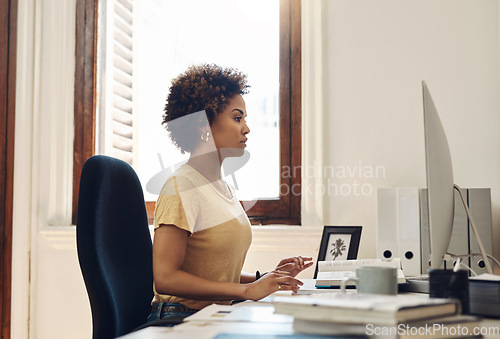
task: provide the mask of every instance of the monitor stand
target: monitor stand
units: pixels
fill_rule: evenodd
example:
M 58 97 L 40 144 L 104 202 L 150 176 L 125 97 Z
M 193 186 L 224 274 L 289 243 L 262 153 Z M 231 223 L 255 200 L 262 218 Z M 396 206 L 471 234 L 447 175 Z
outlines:
M 422 293 L 429 294 L 429 276 L 427 275 L 420 275 L 422 276 L 414 277 L 408 277 L 406 278 L 407 282 L 406 284 L 399 284 L 398 292 L 405 292 Z

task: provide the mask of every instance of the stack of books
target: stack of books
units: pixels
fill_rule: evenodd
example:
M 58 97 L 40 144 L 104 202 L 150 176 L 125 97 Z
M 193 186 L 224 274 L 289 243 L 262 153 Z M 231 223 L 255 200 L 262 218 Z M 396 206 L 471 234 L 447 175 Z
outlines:
M 379 295 L 355 293 L 334 293 L 306 296 L 278 296 L 274 298 L 275 313 L 289 315 L 294 318 L 294 332 L 313 335 L 362 335 L 374 338 L 457 338 L 474 337 L 473 329 L 479 326 L 480 318 L 462 315 L 459 302 L 454 299 L 436 299 L 423 295 Z
M 472 314 L 500 318 L 500 276 L 486 274 L 482 274 L 478 276 L 469 278 L 469 289 L 470 313 Z

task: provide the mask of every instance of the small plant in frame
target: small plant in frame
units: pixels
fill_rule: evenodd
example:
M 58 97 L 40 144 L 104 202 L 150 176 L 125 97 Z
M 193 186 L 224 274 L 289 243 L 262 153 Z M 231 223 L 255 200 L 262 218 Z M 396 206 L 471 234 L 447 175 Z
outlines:
M 338 238 L 334 240 L 334 241 L 331 245 L 332 247 L 330 251 L 330 253 L 333 257 L 332 260 L 336 260 L 337 257 L 342 256 L 342 255 L 347 248 L 345 242 L 342 238 Z
M 362 226 L 331 226 L 324 226 L 319 249 L 318 258 L 317 262 L 324 261 L 335 261 L 356 259 L 357 255 L 361 236 Z M 316 279 L 318 270 L 318 264 L 316 264 L 316 269 L 313 277 Z

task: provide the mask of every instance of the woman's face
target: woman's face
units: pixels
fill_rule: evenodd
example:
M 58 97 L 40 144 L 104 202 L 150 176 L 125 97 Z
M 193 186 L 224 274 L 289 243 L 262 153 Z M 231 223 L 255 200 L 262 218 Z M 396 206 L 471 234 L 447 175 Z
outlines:
M 246 135 L 250 132 L 245 119 L 247 114 L 246 111 L 245 102 L 241 95 L 235 95 L 230 99 L 226 108 L 216 118 L 210 127 L 212 136 L 213 136 L 216 147 L 221 153 L 222 157 L 231 157 L 243 155 L 246 145 L 247 137 Z

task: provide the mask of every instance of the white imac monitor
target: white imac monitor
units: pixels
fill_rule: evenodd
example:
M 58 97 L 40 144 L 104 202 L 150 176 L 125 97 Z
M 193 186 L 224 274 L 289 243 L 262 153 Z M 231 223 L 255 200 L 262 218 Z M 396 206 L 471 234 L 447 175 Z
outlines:
M 451 155 L 446 135 L 431 96 L 425 82 L 422 82 L 424 113 L 424 122 L 426 166 L 428 197 L 429 223 L 430 237 L 431 269 L 436 269 L 441 268 L 444 262 L 444 255 L 446 254 L 450 241 L 452 232 L 454 215 L 454 184 Z
M 454 190 L 458 191 L 469 221 L 469 224 L 474 234 L 482 255 L 485 266 L 490 274 L 494 274 L 492 268 L 472 216 L 465 201 L 462 193 L 460 187 L 454 184 L 451 156 L 447 139 L 441 122 L 429 91 L 425 82 L 422 82 L 424 113 L 425 148 L 426 160 L 426 167 L 428 198 L 429 223 L 431 260 L 430 269 L 438 269 L 442 267 L 444 262 L 444 257 L 446 253 L 451 239 L 453 226 L 455 204 L 454 203 Z

